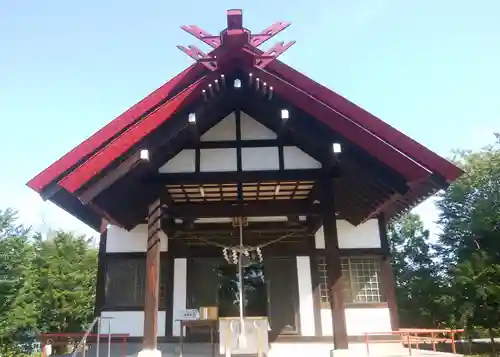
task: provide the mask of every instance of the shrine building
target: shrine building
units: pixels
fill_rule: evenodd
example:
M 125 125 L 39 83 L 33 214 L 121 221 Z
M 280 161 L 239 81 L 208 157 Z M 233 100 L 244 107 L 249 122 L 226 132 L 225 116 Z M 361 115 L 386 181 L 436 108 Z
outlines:
M 291 24 L 281 21 L 256 34 L 243 27 L 242 10 L 227 11 L 227 28 L 214 36 L 193 25 L 181 28 L 213 49 L 206 54 L 194 46 L 178 47 L 196 62 L 122 114 L 33 178 L 27 186 L 100 233 L 95 316 L 112 317 L 111 332 L 130 335 L 129 343 L 136 343 L 141 356 L 160 356 L 161 345 L 178 345 L 181 333 L 187 351 L 191 342 L 220 341 L 220 354 L 237 353 L 238 347 L 222 347 L 235 332 L 240 338 L 244 329 L 255 332 L 269 355 L 288 343 L 309 352 L 318 346 L 336 350 L 349 349 L 361 342 L 364 332 L 387 332 L 399 329 L 393 276 L 386 227 L 388 222 L 449 185 L 462 173 L 459 168 L 353 103 L 276 59 L 295 43 L 279 42 L 266 51 L 258 48 Z M 265 321 L 263 330 L 255 324 L 244 327 L 244 321 Z M 217 327 L 211 334 L 201 320 Z

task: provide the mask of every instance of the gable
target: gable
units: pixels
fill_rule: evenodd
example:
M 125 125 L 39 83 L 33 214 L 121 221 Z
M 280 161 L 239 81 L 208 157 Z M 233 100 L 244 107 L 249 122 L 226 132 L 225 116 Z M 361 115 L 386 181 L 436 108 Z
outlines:
M 239 155 L 241 156 L 241 171 L 291 170 L 308 169 L 321 169 L 321 163 L 298 147 L 291 145 L 283 145 L 277 140 L 278 136 L 275 132 L 242 110 L 238 110 L 238 114 L 234 111 L 215 124 L 200 136 L 200 149 L 184 149 L 157 169 L 159 173 L 193 173 L 197 171 L 195 163 L 199 162 L 199 172 L 234 172 L 238 170 Z M 253 145 L 247 148 L 243 142 L 266 143 L 266 146 Z M 280 168 L 280 154 L 283 159 Z M 203 147 L 210 144 L 210 148 Z M 219 145 L 223 147 L 212 147 Z M 239 153 L 237 147 L 241 149 Z
M 200 149 L 198 153 L 195 149 L 185 149 L 181 151 L 171 159 L 162 165 L 157 171 L 162 174 L 169 173 L 192 173 L 196 172 L 196 163 L 199 159 L 200 165 L 200 172 L 233 172 L 237 171 L 237 148 L 219 148 L 217 149 Z M 249 147 L 241 149 L 242 171 L 280 170 L 279 155 L 279 147 Z M 283 149 L 285 170 L 310 169 L 317 169 L 321 168 L 321 163 L 296 146 L 285 146 Z
M 236 140 L 236 119 L 234 111 L 206 132 L 200 137 L 200 141 L 204 142 L 219 141 L 232 141 Z
M 268 140 L 277 139 L 277 134 L 243 111 L 242 111 L 240 116 L 239 133 L 241 140 Z M 236 114 L 233 112 L 211 128 L 200 137 L 200 141 L 204 142 L 225 141 L 233 141 L 237 140 L 238 134 L 238 130 L 236 122 Z
M 276 133 L 259 122 L 243 111 L 241 113 L 241 140 L 258 140 L 273 139 L 277 139 Z

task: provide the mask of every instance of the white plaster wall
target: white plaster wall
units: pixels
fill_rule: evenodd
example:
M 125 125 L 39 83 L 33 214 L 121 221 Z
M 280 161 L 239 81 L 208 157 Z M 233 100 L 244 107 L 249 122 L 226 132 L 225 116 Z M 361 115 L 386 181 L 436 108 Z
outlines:
M 299 148 L 294 146 L 286 146 L 283 148 L 284 162 L 284 169 L 317 169 L 321 168 L 321 163 L 316 160 L 303 151 Z
M 392 331 L 389 308 L 345 308 L 346 328 L 349 336 L 360 335 L 366 332 L 388 332 Z M 321 318 L 322 332 L 323 336 L 333 336 L 333 331 L 331 310 L 327 308 L 321 308 Z
M 253 140 L 272 139 L 276 139 L 277 137 L 276 133 L 271 130 L 247 114 L 241 111 L 241 140 Z
M 322 225 L 316 232 L 315 235 L 315 245 L 316 249 L 325 249 L 325 248 L 324 229 Z
M 235 113 L 233 112 L 206 132 L 201 136 L 200 141 L 232 141 L 236 140 L 236 128 Z
M 347 220 L 336 220 L 339 248 L 342 249 L 371 248 L 381 248 L 381 241 L 378 223 L 378 219 L 372 219 L 357 226 L 353 226 Z M 315 234 L 315 244 L 317 249 L 325 249 L 324 232 L 322 225 Z
M 371 219 L 357 226 L 354 226 L 345 220 L 337 220 L 337 228 L 339 240 L 339 249 L 366 248 L 381 248 L 381 242 L 379 228 L 377 219 Z
M 186 309 L 187 285 L 187 258 L 176 258 L 174 261 L 174 270 L 173 293 L 173 311 L 172 332 L 173 336 L 180 336 L 180 323 L 176 321 L 179 317 L 180 312 Z
M 251 147 L 249 148 L 242 148 L 242 167 L 243 171 L 279 170 L 279 153 L 277 147 Z
M 147 224 L 140 224 L 130 231 L 127 231 L 119 227 L 109 224 L 107 232 L 106 252 L 109 253 L 136 252 L 146 252 L 147 244 Z M 161 232 L 160 237 L 161 251 L 168 251 L 168 239 L 164 232 Z
M 142 337 L 144 333 L 144 311 L 103 311 L 100 316 L 111 318 L 109 327 L 107 319 L 102 321 L 101 330 L 103 334 L 108 334 L 111 327 L 111 334 L 128 334 L 133 337 L 137 336 Z M 166 312 L 164 311 L 158 311 L 158 336 L 165 336 Z
M 310 258 L 307 256 L 296 256 L 297 268 L 297 272 L 299 296 L 300 329 L 302 336 L 314 336 L 315 334 L 314 305 L 312 283 L 311 279 Z
M 200 149 L 200 170 L 204 172 L 216 172 L 233 171 L 237 171 L 237 148 L 227 148 L 223 149 Z
M 392 332 L 389 308 L 345 308 L 346 326 L 348 335 L 361 335 L 366 332 Z
M 332 318 L 331 309 L 327 308 L 321 308 L 320 313 L 321 318 L 322 334 L 324 336 L 333 336 L 333 325 Z

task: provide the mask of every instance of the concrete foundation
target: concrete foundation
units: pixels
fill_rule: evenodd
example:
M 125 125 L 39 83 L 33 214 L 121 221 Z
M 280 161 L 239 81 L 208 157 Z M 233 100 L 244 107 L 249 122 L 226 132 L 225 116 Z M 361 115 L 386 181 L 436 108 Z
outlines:
M 351 343 L 348 350 L 332 350 L 332 345 L 328 343 L 271 343 L 270 351 L 267 357 L 301 357 L 305 356 L 312 357 L 367 357 L 366 345 L 362 343 Z M 111 357 L 180 357 L 180 348 L 178 344 L 174 343 L 162 343 L 158 345 L 159 351 L 141 351 L 142 347 L 141 343 L 127 343 L 125 347 L 122 343 L 111 344 Z M 397 343 L 381 343 L 370 345 L 369 357 L 404 357 L 409 356 L 408 349 Z M 211 346 L 207 343 L 186 343 L 184 346 L 184 352 L 183 357 L 211 357 Z M 417 350 L 413 349 L 412 356 L 463 356 L 438 352 Z M 108 348 L 106 343 L 101 343 L 99 357 L 108 357 Z M 89 348 L 85 356 L 88 357 L 97 357 L 96 346 L 92 344 Z M 222 357 L 218 354 L 219 348 L 218 343 L 215 347 L 216 352 L 215 357 Z M 250 357 L 244 356 L 240 355 L 240 357 Z

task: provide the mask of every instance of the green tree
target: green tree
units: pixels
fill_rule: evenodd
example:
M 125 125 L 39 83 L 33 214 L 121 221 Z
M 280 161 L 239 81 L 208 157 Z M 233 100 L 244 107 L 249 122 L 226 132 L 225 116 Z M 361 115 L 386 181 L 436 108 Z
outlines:
M 500 136 L 496 135 L 496 142 L 477 152 L 457 152 L 456 162 L 467 172 L 442 194 L 437 206 L 441 209 L 440 220 L 442 230 L 437 247 L 443 266 L 443 271 L 449 278 L 454 294 L 457 322 L 471 329 L 475 326 L 489 331 L 491 336 L 500 323 L 500 160 Z
M 38 276 L 34 288 L 38 297 L 37 307 L 39 312 L 38 321 L 38 326 L 41 331 L 54 332 L 81 332 L 93 319 L 93 307 L 95 295 L 95 281 L 97 270 L 97 251 L 90 246 L 90 240 L 83 236 L 76 236 L 71 233 L 60 231 L 52 232 L 45 240 L 38 234 L 34 239 L 34 251 L 33 268 Z
M 29 229 L 17 223 L 17 213 L 12 209 L 0 210 L 0 354 L 5 355 L 11 353 L 19 355 L 23 344 L 28 342 L 27 336 L 31 328 L 35 326 L 36 320 L 36 314 L 33 304 L 33 296 L 31 288 L 31 258 L 32 250 L 28 242 Z
M 429 231 L 425 229 L 421 220 L 417 214 L 409 213 L 396 220 L 389 226 L 388 233 L 393 260 L 393 266 L 396 282 L 398 305 L 400 312 L 400 318 L 402 326 L 411 327 L 435 327 L 447 324 L 447 320 L 444 297 L 445 286 L 444 286 L 435 261 L 435 256 L 429 236 Z

